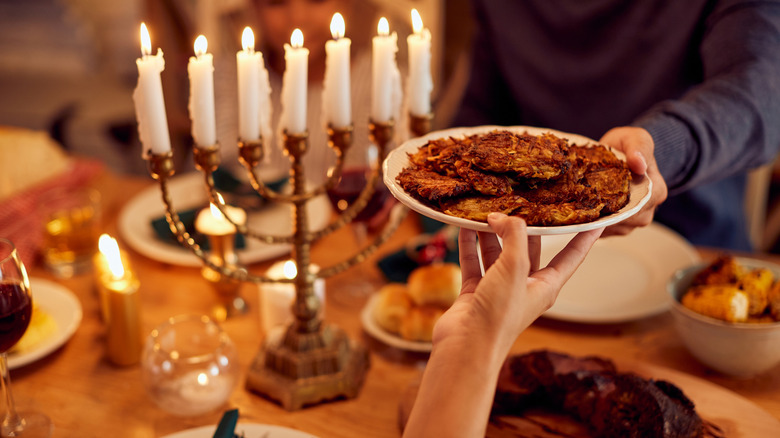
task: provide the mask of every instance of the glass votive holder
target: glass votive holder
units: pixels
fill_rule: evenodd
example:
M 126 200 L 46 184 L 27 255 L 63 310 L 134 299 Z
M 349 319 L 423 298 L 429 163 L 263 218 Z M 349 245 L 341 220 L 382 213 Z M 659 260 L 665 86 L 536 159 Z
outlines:
M 160 408 L 173 414 L 183 416 L 192 416 L 214 411 L 226 403 L 237 383 L 239 372 L 238 357 L 236 347 L 226 333 L 215 322 L 205 315 L 183 315 L 170 318 L 151 332 L 146 341 L 142 357 L 142 373 L 144 386 L 148 394 Z

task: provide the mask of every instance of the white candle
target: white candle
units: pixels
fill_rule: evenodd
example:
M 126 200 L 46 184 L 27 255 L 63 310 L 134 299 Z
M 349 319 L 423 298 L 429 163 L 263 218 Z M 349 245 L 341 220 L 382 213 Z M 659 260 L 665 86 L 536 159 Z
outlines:
M 190 93 L 188 106 L 191 122 L 191 132 L 197 147 L 206 147 L 216 144 L 216 130 L 213 75 L 214 77 L 213 56 L 207 52 L 208 43 L 205 36 L 201 35 L 196 38 L 194 45 L 195 57 L 190 57 L 188 64 L 188 73 L 190 84 Z
M 286 130 L 288 134 L 301 134 L 307 130 L 307 122 L 306 118 L 307 108 L 308 58 L 309 50 L 303 47 L 303 35 L 300 29 L 295 29 L 291 36 L 291 43 L 284 45 L 286 66 L 284 74 L 281 94 L 282 112 L 280 121 L 282 129 Z
M 390 34 L 388 20 L 383 16 L 378 23 L 378 35 L 372 38 L 372 96 L 371 117 L 374 122 L 386 123 L 395 117 L 399 110 L 401 94 L 400 85 L 400 73 L 396 64 L 397 40 L 397 33 Z
M 191 370 L 174 379 L 163 382 L 158 391 L 158 403 L 165 406 L 170 412 L 193 414 L 211 411 L 224 404 L 229 399 L 236 382 L 236 378 L 221 374 L 213 375 L 210 371 Z
M 261 306 L 260 311 L 261 322 L 266 333 L 277 327 L 284 327 L 293 321 L 292 306 L 295 299 L 295 286 L 291 283 L 262 283 L 259 288 Z M 291 260 L 274 263 L 266 273 L 267 277 L 274 279 L 294 279 L 297 271 L 295 263 Z M 314 294 L 320 301 L 320 318 L 324 312 L 325 288 L 324 278 L 317 278 L 314 283 Z M 312 272 L 317 272 L 319 268 L 317 265 L 311 265 Z
M 409 66 L 408 93 L 408 103 L 410 113 L 417 116 L 424 116 L 430 113 L 430 94 L 433 88 L 433 84 L 430 65 L 431 61 L 431 35 L 429 30 L 423 27 L 423 22 L 417 10 L 412 8 L 412 20 L 414 33 L 407 37 Z
M 220 236 L 232 234 L 236 233 L 236 228 L 233 223 L 243 225 L 246 220 L 246 212 L 241 208 L 225 205 L 224 210 L 232 221 L 232 223 L 225 217 L 216 205 L 210 204 L 210 208 L 201 210 L 196 218 L 195 227 L 200 233 L 208 235 Z
M 254 36 L 252 30 L 247 26 L 242 33 L 242 50 L 237 53 L 238 100 L 239 110 L 239 135 L 241 139 L 247 141 L 256 140 L 260 137 L 259 118 L 259 72 L 256 60 L 257 55 L 254 51 Z
M 335 13 L 331 22 L 331 32 L 334 40 L 327 41 L 325 46 L 326 52 L 326 64 L 323 91 L 323 111 L 326 125 L 330 124 L 335 128 L 342 128 L 352 125 L 350 82 L 350 52 L 351 40 L 345 37 L 345 24 L 341 13 Z
M 137 86 L 133 93 L 140 140 L 143 146 L 143 158 L 148 158 L 150 154 L 161 155 L 171 151 L 170 141 L 161 81 L 161 73 L 164 69 L 164 60 L 162 51 L 158 49 L 157 55 L 151 55 L 151 41 L 146 25 L 141 23 L 141 38 L 142 58 L 137 59 L 136 62 L 139 73 Z

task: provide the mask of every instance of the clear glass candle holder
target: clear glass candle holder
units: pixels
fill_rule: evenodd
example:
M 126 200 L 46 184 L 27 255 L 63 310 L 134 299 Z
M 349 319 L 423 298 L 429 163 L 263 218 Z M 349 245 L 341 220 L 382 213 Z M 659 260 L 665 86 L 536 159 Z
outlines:
M 183 315 L 170 318 L 151 332 L 146 341 L 142 357 L 142 372 L 145 389 L 149 395 L 160 408 L 173 414 L 183 416 L 192 416 L 214 411 L 226 403 L 237 383 L 239 370 L 237 350 L 228 335 L 213 321 L 206 315 Z

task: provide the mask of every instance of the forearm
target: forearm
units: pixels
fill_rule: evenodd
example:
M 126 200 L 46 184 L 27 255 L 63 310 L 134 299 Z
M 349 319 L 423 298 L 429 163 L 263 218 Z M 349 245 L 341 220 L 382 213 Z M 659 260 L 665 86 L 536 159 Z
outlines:
M 480 343 L 473 339 L 468 342 L 451 339 L 445 339 L 435 345 L 425 370 L 412 413 L 404 430 L 404 437 L 456 436 L 463 437 L 484 437 L 500 368 L 507 353 L 485 343 Z
M 740 3 L 732 1 L 720 3 L 709 17 L 699 51 L 701 58 L 703 81 L 678 99 L 661 102 L 633 123 L 646 129 L 654 138 L 657 164 L 672 193 L 703 184 L 767 163 L 777 154 L 780 141 L 780 75 L 780 4 L 769 2 Z

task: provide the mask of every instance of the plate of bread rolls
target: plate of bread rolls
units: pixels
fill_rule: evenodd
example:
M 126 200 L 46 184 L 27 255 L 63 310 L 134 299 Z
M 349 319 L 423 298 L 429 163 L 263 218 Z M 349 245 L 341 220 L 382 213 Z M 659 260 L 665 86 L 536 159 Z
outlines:
M 409 276 L 407 283 L 388 283 L 376 293 L 372 295 L 361 313 L 361 321 L 366 332 L 374 338 L 388 345 L 405 350 L 419 352 L 430 352 L 433 327 L 440 317 L 452 304 L 459 295 L 461 287 L 461 272 L 459 266 L 453 263 L 437 263 L 416 268 Z

